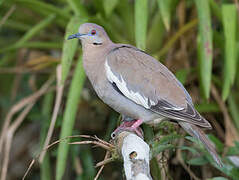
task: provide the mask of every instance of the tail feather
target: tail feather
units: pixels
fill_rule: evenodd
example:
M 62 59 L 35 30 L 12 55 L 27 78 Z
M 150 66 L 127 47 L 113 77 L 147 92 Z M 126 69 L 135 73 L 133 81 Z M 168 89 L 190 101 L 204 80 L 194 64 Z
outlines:
M 202 142 L 207 150 L 211 155 L 217 164 L 221 167 L 223 166 L 223 164 L 215 149 L 213 144 L 212 143 L 205 134 L 202 130 L 195 125 L 184 122 L 179 122 L 179 123 L 184 129 L 185 130 L 192 136 L 196 138 Z

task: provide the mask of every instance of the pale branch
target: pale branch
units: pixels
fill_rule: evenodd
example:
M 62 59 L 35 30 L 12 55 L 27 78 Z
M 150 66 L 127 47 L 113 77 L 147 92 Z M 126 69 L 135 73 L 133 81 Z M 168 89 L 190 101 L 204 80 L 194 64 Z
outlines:
M 143 141 L 143 139 L 133 133 L 125 131 L 123 131 L 116 135 L 115 140 L 114 140 L 118 153 L 122 156 L 125 174 L 127 180 L 152 180 L 150 173 L 149 159 L 150 149 L 147 143 Z

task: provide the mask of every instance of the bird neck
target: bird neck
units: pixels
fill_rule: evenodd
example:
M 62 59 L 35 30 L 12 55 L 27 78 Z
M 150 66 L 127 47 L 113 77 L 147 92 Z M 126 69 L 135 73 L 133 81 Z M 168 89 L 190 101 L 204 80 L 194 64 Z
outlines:
M 103 74 L 105 70 L 104 68 L 105 66 L 106 57 L 110 51 L 115 45 L 115 44 L 111 42 L 109 43 L 97 46 L 89 45 L 83 45 L 83 65 L 86 73 L 91 83 L 95 84 L 104 78 Z

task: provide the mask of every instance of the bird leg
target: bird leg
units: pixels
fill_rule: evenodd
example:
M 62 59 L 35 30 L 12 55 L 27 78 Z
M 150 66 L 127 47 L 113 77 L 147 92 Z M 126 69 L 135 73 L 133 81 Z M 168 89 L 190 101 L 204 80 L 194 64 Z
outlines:
M 140 125 L 144 122 L 143 121 L 139 119 L 137 120 L 128 121 L 124 121 L 119 125 L 121 126 L 117 127 L 111 135 L 112 138 L 114 139 L 117 134 L 123 131 L 129 131 L 134 132 L 139 136 L 142 138 L 143 138 L 143 132 L 141 128 L 140 129 Z

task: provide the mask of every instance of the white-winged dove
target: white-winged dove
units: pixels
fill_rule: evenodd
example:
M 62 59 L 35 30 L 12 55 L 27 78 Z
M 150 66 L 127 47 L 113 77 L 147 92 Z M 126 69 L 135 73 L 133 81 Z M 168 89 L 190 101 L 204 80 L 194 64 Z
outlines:
M 133 46 L 124 44 L 116 44 L 111 41 L 105 31 L 101 26 L 91 23 L 85 23 L 80 26 L 78 33 L 68 37 L 68 39 L 77 38 L 81 40 L 83 51 L 83 65 L 87 75 L 98 96 L 107 104 L 122 115 L 124 122 L 120 127 L 129 130 L 133 130 L 140 134 L 138 127 L 144 122 L 148 123 L 153 122 L 160 122 L 163 120 L 173 120 L 180 124 L 190 135 L 199 139 L 210 153 L 218 165 L 222 166 L 221 161 L 216 152 L 214 146 L 200 128 L 211 128 L 210 123 L 199 114 L 194 107 L 191 97 L 180 82 L 176 78 L 164 65 L 143 51 Z

